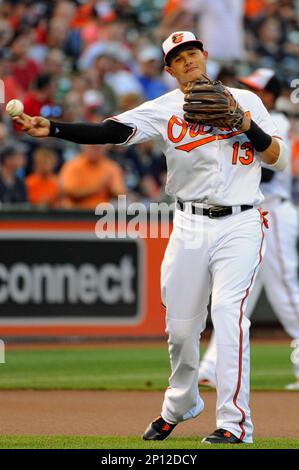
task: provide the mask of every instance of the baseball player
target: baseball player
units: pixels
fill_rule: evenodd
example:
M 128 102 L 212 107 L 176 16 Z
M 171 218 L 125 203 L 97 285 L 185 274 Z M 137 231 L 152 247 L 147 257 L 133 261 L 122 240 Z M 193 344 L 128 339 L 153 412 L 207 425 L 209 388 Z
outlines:
M 265 197 L 262 208 L 269 212 L 269 220 L 271 230 L 267 231 L 267 254 L 263 262 L 247 305 L 246 316 L 250 318 L 263 286 L 265 290 L 268 300 L 287 333 L 295 340 L 293 344 L 298 348 L 299 330 L 299 288 L 297 275 L 298 271 L 297 239 L 298 233 L 298 218 L 297 211 L 291 200 L 291 144 L 289 140 L 289 132 L 290 124 L 284 114 L 274 111 L 275 103 L 281 92 L 281 85 L 272 69 L 260 68 L 249 76 L 240 79 L 240 83 L 252 90 L 260 97 L 280 132 L 289 149 L 289 163 L 285 171 L 276 174 L 267 167 L 262 168 L 261 189 Z M 215 371 L 217 350 L 215 336 L 213 334 L 208 348 L 200 364 L 199 375 L 199 382 L 212 387 L 216 387 L 216 376 Z M 293 383 L 286 385 L 286 389 L 293 390 L 299 390 L 299 362 L 294 361 L 294 373 L 297 380 Z
M 274 171 L 283 171 L 287 162 L 287 148 L 260 99 L 250 91 L 226 88 L 218 82 L 211 82 L 206 75 L 207 52 L 202 43 L 192 32 L 181 31 L 172 33 L 164 42 L 163 48 L 166 71 L 178 80 L 178 88 L 156 99 L 96 125 L 58 123 L 39 117 L 21 116 L 18 121 L 30 136 L 54 136 L 80 143 L 97 144 L 114 143 L 126 145 L 154 139 L 167 159 L 167 192 L 176 198 L 174 226 L 161 268 L 161 282 L 162 300 L 166 308 L 166 329 L 168 337 L 171 373 L 160 416 L 149 425 L 142 438 L 146 440 L 162 440 L 169 436 L 178 423 L 196 417 L 202 412 L 204 405 L 198 391 L 199 351 L 199 338 L 205 326 L 209 296 L 212 295 L 212 314 L 219 351 L 216 369 L 218 386 L 217 409 L 217 429 L 203 440 L 207 443 L 251 443 L 253 430 L 249 405 L 249 321 L 244 314 L 251 289 L 264 253 L 264 217 L 257 208 L 264 198 L 260 190 L 261 162 L 266 162 Z

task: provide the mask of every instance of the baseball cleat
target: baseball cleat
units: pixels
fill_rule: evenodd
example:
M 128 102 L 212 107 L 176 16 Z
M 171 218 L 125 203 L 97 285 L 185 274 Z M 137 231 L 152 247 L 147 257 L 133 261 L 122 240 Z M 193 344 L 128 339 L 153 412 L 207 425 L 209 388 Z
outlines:
M 234 435 L 229 431 L 220 428 L 215 431 L 211 434 L 203 439 L 202 440 L 201 442 L 209 444 L 241 444 L 242 442 L 241 440 Z
M 148 427 L 142 436 L 143 440 L 163 440 L 167 438 L 173 430 L 175 428 L 176 424 L 170 424 L 165 421 L 161 416 L 158 416 Z
M 287 384 L 285 387 L 286 390 L 299 390 L 299 381 L 298 381 L 294 383 Z

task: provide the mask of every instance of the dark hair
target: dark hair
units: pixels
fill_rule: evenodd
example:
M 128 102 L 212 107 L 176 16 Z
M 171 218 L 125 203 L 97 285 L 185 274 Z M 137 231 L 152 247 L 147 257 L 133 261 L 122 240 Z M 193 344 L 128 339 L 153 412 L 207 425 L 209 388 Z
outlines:
M 276 100 L 279 97 L 282 91 L 282 82 L 274 75 L 269 81 L 265 87 L 264 89 L 269 92 L 273 94 Z
M 7 45 L 7 47 L 11 47 L 14 43 L 15 41 L 24 36 L 28 35 L 29 31 L 30 33 L 30 28 L 23 25 L 24 26 L 21 26 L 17 29 L 15 31 L 13 35 L 10 39 Z
M 41 90 L 42 90 L 51 84 L 52 76 L 49 74 L 42 74 L 38 76 L 34 82 L 34 89 Z
M 185 49 L 191 48 L 193 47 L 198 49 L 202 51 L 203 52 L 204 51 L 203 47 L 199 42 L 195 41 L 194 42 L 190 41 L 185 43 L 184 43 L 176 47 L 171 51 L 168 53 L 166 62 L 164 63 L 169 66 L 171 62 L 171 61 L 178 53 L 179 52 Z
M 7 159 L 19 153 L 17 148 L 11 145 L 10 145 L 1 149 L 0 154 L 0 163 L 3 165 Z
M 227 67 L 229 66 L 222 66 L 219 71 L 216 77 L 216 80 L 220 80 L 221 81 L 225 79 L 227 77 L 232 78 L 236 80 L 237 78 L 237 74 L 235 69 L 233 66 Z

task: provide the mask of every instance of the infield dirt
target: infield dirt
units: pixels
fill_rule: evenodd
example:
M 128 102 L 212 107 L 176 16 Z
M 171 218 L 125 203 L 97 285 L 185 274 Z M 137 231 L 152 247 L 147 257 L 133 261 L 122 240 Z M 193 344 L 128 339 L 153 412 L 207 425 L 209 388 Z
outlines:
M 163 398 L 163 392 L 83 391 L 32 391 L 0 391 L 0 418 L 2 435 L 79 435 L 120 436 L 141 435 L 148 424 L 159 414 Z M 255 428 L 255 437 L 282 437 L 299 438 L 299 392 L 251 392 L 251 407 Z M 215 409 L 216 395 L 214 391 L 202 391 L 201 394 L 205 402 L 205 409 L 201 415 L 195 419 L 180 424 L 175 431 L 176 436 L 204 436 L 215 429 Z

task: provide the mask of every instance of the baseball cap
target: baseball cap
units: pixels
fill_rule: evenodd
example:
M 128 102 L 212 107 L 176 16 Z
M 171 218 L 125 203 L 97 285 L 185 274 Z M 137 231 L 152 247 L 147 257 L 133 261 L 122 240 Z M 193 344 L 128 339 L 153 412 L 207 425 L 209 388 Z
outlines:
M 249 75 L 244 77 L 239 77 L 238 81 L 242 84 L 243 84 L 257 91 L 260 91 L 264 89 L 270 80 L 274 77 L 275 73 L 272 69 L 263 68 L 259 68 Z
M 149 46 L 144 49 L 141 50 L 137 57 L 139 62 L 144 63 L 142 62 L 147 62 L 153 60 L 160 61 L 162 58 L 160 49 L 154 46 Z
M 251 74 L 246 77 L 238 77 L 239 84 L 240 83 L 251 89 L 255 91 L 259 91 L 266 90 L 270 92 L 277 98 L 281 94 L 282 88 L 282 83 L 276 75 L 274 70 L 265 68 L 259 68 Z
M 183 45 L 188 44 L 192 45 L 198 48 L 202 51 L 204 50 L 202 41 L 196 38 L 196 37 L 192 32 L 186 31 L 178 31 L 174 32 L 163 42 L 162 47 L 164 54 L 164 61 L 167 65 L 169 63 L 170 55 L 174 50 Z

